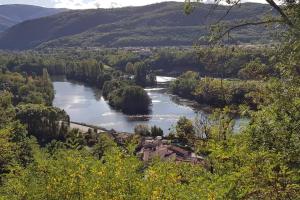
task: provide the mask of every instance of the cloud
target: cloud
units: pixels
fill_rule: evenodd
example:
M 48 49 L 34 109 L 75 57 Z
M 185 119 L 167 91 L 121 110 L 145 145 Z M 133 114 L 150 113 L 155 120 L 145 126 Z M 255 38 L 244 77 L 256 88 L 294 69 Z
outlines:
M 54 0 L 55 2 L 55 7 L 60 8 L 80 9 L 97 8 L 97 7 L 106 8 L 118 7 L 129 6 L 140 6 L 155 3 L 166 1 L 170 1 L 168 0 Z M 178 0 L 176 1 L 182 2 L 185 0 Z
M 35 5 L 47 7 L 53 7 L 54 5 L 54 0 L 0 0 L 0 5 L 7 4 L 22 4 Z
M 82 0 L 55 0 L 55 7 L 58 8 L 62 8 L 77 9 L 81 9 L 96 8 L 97 6 L 96 7 L 97 0 L 90 1 L 86 2 Z
M 173 1 L 171 0 L 0 0 L 0 4 L 12 4 L 16 3 L 21 4 L 25 4 L 38 5 L 48 7 L 64 8 L 75 9 L 84 9 L 95 8 L 99 7 L 104 8 L 121 7 L 126 6 L 139 6 L 156 3 L 168 1 Z M 244 2 L 258 2 L 263 3 L 266 1 L 264 0 L 241 0 Z M 202 0 L 205 2 L 214 2 L 214 0 Z M 180 2 L 184 2 L 184 0 L 174 0 Z

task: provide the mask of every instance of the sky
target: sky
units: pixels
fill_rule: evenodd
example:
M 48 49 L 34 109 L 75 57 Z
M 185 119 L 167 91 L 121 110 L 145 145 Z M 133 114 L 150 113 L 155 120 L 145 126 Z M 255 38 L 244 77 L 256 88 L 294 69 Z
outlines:
M 117 7 L 130 6 L 140 6 L 150 4 L 167 1 L 171 1 L 169 0 L 0 0 L 0 5 L 5 4 L 23 4 L 36 5 L 46 7 L 62 8 L 77 9 L 98 8 L 96 7 L 107 8 Z M 249 2 L 259 2 L 261 3 L 265 1 L 263 0 L 246 0 Z M 184 0 L 174 0 L 172 1 L 184 2 Z

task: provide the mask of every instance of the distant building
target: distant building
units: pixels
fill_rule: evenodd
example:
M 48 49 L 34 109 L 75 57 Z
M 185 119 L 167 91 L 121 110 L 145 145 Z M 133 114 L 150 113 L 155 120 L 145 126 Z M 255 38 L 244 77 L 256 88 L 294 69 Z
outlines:
M 155 139 L 145 138 L 141 145 L 140 150 L 138 153 L 142 160 L 146 162 L 150 161 L 155 158 L 159 158 L 162 160 L 180 162 L 188 162 L 194 164 L 203 164 L 204 162 L 204 158 L 200 156 L 198 156 L 194 153 L 192 152 L 177 146 L 173 144 L 168 140 L 163 140 L 160 138 Z

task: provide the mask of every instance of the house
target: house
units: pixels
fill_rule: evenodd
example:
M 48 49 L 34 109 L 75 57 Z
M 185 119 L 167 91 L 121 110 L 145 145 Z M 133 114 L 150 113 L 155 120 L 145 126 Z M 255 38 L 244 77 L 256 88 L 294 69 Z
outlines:
M 201 164 L 204 162 L 204 158 L 200 156 L 197 156 L 196 154 L 181 147 L 180 147 L 170 143 L 172 142 L 168 140 L 164 140 L 161 138 L 152 139 L 148 138 L 145 138 L 141 145 L 140 150 L 138 153 L 142 160 L 146 162 L 150 161 L 155 158 L 158 158 L 165 161 L 186 162 L 194 164 Z

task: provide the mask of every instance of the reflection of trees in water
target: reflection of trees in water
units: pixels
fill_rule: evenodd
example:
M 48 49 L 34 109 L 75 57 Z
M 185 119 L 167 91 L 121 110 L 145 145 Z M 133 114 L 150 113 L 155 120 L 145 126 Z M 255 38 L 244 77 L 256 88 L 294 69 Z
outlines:
M 50 78 L 52 82 L 66 82 L 67 80 L 65 76 L 63 75 L 54 75 L 56 76 L 51 76 Z
M 183 106 L 184 106 L 192 108 L 195 112 L 206 110 L 204 111 L 208 113 L 209 109 L 207 109 L 207 106 L 203 105 L 201 105 L 195 101 L 190 100 L 182 98 L 176 95 L 173 95 L 169 94 L 170 98 L 170 100 L 174 102 L 176 104 Z
M 66 76 L 62 75 L 58 75 L 56 76 L 51 76 L 52 83 L 53 82 L 67 82 L 78 85 L 83 86 L 90 88 L 93 92 L 94 96 L 97 101 L 100 101 L 102 96 L 102 91 L 99 89 L 95 87 L 93 87 L 89 85 L 82 82 L 70 79 L 67 79 Z

